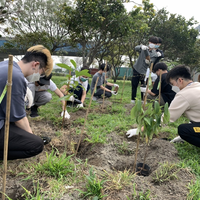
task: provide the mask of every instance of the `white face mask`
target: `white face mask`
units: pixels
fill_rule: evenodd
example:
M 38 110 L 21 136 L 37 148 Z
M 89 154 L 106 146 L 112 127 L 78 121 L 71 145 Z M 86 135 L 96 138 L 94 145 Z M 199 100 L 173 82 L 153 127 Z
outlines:
M 150 42 L 149 46 L 151 49 L 155 48 L 155 44 L 151 43 Z
M 40 73 L 38 71 L 37 73 L 33 73 L 33 74 L 26 77 L 26 79 L 30 82 L 32 82 L 39 81 L 40 77 Z

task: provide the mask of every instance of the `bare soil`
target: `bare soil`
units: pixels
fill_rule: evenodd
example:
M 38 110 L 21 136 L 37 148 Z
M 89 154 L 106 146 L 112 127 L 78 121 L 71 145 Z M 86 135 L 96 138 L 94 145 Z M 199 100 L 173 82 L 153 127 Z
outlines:
M 127 138 L 125 134 L 123 135 L 118 134 L 117 128 L 108 135 L 106 144 L 91 144 L 83 140 L 88 136 L 85 131 L 82 138 L 75 133 L 77 128 L 82 128 L 83 124 L 76 124 L 75 128 L 70 128 L 74 120 L 80 117 L 84 117 L 86 113 L 86 109 L 81 109 L 74 113 L 70 113 L 71 116 L 70 120 L 65 120 L 64 128 L 59 128 L 53 125 L 51 122 L 34 120 L 30 120 L 31 127 L 35 134 L 41 136 L 45 135 L 51 137 L 51 142 L 44 147 L 44 151 L 39 155 L 33 158 L 11 161 L 8 162 L 7 185 L 6 193 L 12 200 L 25 198 L 21 196 L 24 192 L 22 185 L 28 190 L 33 190 L 33 185 L 32 181 L 22 181 L 20 176 L 16 176 L 16 174 L 20 173 L 20 166 L 25 165 L 25 163 L 38 162 L 44 160 L 46 156 L 46 152 L 50 153 L 54 147 L 56 149 L 61 153 L 65 151 L 69 155 L 73 154 L 80 140 L 80 146 L 77 155 L 77 157 L 83 160 L 87 159 L 89 164 L 93 166 L 97 171 L 101 172 L 105 171 L 109 173 L 127 170 L 133 171 L 135 157 L 134 153 L 136 149 L 137 137 Z M 135 185 L 137 192 L 151 190 L 151 200 L 186 200 L 188 191 L 187 186 L 194 178 L 188 169 L 181 169 L 177 174 L 177 179 L 168 181 L 160 184 L 155 184 L 152 177 L 161 164 L 166 162 L 171 163 L 178 163 L 179 159 L 174 145 L 165 140 L 160 139 L 167 137 L 167 133 L 160 133 L 158 138 L 154 138 L 148 147 L 146 145 L 143 141 L 140 141 L 139 150 L 137 160 L 137 162 L 143 162 L 145 152 L 147 152 L 146 164 L 151 168 L 149 176 L 135 176 L 132 181 Z M 136 199 L 131 196 L 134 192 L 132 186 L 127 186 L 120 190 L 110 190 L 108 189 L 103 192 L 108 195 L 103 199 L 110 200 L 127 200 L 127 196 L 131 199 Z M 65 200 L 75 200 L 80 199 L 78 196 L 78 191 L 68 190 L 65 195 L 60 199 Z M 117 147 L 124 142 L 128 142 L 128 148 L 122 154 Z M 95 110 L 91 110 L 90 112 L 99 113 L 106 113 L 109 111 L 103 108 L 101 104 Z M 127 112 L 129 112 L 133 105 L 132 104 L 128 104 L 124 106 L 127 108 Z M 44 182 L 42 186 L 48 188 L 48 185 Z M 0 177 L 0 186 L 2 182 L 2 177 Z M 110 106 L 112 104 L 106 104 L 106 106 Z M 0 172 L 2 175 L 2 166 Z

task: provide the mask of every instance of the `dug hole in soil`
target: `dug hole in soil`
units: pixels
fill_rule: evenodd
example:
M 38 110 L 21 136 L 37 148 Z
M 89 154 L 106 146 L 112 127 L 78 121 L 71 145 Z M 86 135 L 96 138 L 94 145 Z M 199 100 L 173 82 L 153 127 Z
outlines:
M 153 200 L 186 200 L 189 191 L 187 187 L 188 185 L 194 177 L 187 169 L 182 169 L 176 174 L 178 178 L 174 180 L 170 180 L 160 184 L 156 184 L 153 182 L 152 175 L 158 169 L 161 164 L 166 162 L 171 163 L 178 163 L 179 159 L 174 145 L 165 140 L 162 140 L 155 137 L 147 148 L 147 156 L 145 164 L 151 167 L 150 176 L 135 176 L 132 183 L 135 183 L 135 188 L 137 192 L 150 190 L 150 198 Z M 16 160 L 8 162 L 8 169 L 6 187 L 6 193 L 12 200 L 23 199 L 22 195 L 24 192 L 22 185 L 28 190 L 33 190 L 33 183 L 30 181 L 23 181 L 15 174 L 20 173 L 20 166 L 27 162 L 32 162 L 32 160 L 39 162 L 46 159 L 46 152 L 50 153 L 54 147 L 56 149 L 61 153 L 66 151 L 66 144 L 68 144 L 72 141 L 77 145 L 81 136 L 76 134 L 76 129 L 82 127 L 83 125 L 77 123 L 75 128 L 70 128 L 71 123 L 80 116 L 84 117 L 86 113 L 86 109 L 81 109 L 74 113 L 70 113 L 71 117 L 70 120 L 65 120 L 65 125 L 63 130 L 59 129 L 50 122 L 30 120 L 30 124 L 33 131 L 38 135 L 43 136 L 45 135 L 51 137 L 51 142 L 44 147 L 44 151 L 40 154 L 33 158 Z M 120 171 L 128 170 L 133 171 L 133 167 L 135 158 L 135 153 L 137 137 L 133 137 L 129 139 L 125 135 L 120 135 L 116 129 L 108 135 L 106 144 L 91 144 L 83 139 L 88 136 L 84 132 L 80 145 L 77 157 L 83 160 L 87 159 L 89 164 L 93 166 L 97 170 L 110 173 Z M 132 194 L 134 193 L 132 184 L 118 191 L 106 191 L 107 196 L 103 199 L 112 200 L 127 200 L 127 196 L 132 199 Z M 78 192 L 74 190 L 66 190 L 66 194 L 59 200 L 75 200 L 82 199 L 78 196 Z M 137 162 L 143 162 L 146 149 L 146 145 L 144 142 L 140 142 L 140 144 L 137 158 Z M 128 142 L 128 151 L 122 154 L 118 151 L 116 144 L 121 144 L 124 142 Z M 107 110 L 103 110 L 100 104 L 98 109 L 89 112 L 102 113 L 106 114 Z M 134 105 L 128 104 L 124 106 L 129 110 Z M 68 153 L 69 155 L 73 154 L 72 150 L 68 148 Z M 55 133 L 59 131 L 61 135 L 58 137 Z M 0 187 L 3 181 L 1 175 L 0 180 Z M 2 167 L 0 169 L 1 174 L 3 174 Z M 160 136 L 162 139 L 162 132 Z

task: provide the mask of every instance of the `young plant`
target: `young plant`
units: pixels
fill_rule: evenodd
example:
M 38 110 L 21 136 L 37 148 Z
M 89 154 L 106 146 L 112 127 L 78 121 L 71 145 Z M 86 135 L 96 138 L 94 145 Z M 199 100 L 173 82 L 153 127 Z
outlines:
M 84 191 L 77 189 L 83 197 L 83 199 L 87 197 L 92 197 L 97 200 L 102 199 L 105 195 L 102 194 L 103 184 L 103 183 L 107 181 L 104 180 L 101 180 L 101 181 L 96 177 L 95 173 L 94 173 L 92 168 L 90 168 L 89 172 L 89 176 L 85 176 L 87 181 L 86 186 L 86 191 Z
M 145 138 L 146 144 L 149 145 L 150 140 L 154 137 L 152 136 L 158 134 L 161 124 L 164 123 L 164 124 L 168 123 L 170 116 L 168 109 L 168 104 L 166 103 L 164 107 L 164 113 L 162 116 L 162 112 L 158 102 L 156 100 L 152 106 L 152 103 L 148 103 L 144 108 L 142 105 L 142 104 L 141 100 L 137 99 L 134 107 L 132 108 L 131 113 L 131 117 L 135 118 L 138 125 L 137 127 L 137 131 L 139 132 L 135 160 L 134 167 L 135 168 L 137 157 L 138 150 L 139 146 L 139 137 Z M 144 163 L 145 165 L 146 155 L 147 151 L 146 151 L 144 159 Z M 162 117 L 162 121 L 161 119 Z

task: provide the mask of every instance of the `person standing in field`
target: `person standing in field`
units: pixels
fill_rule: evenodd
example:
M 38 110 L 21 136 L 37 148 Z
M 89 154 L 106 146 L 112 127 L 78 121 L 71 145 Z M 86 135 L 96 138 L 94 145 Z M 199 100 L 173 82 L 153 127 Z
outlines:
M 139 45 L 135 47 L 135 49 L 139 54 L 139 56 L 135 63 L 133 67 L 133 74 L 131 82 L 132 84 L 132 90 L 131 103 L 135 103 L 136 96 L 138 84 L 139 84 L 139 81 L 141 81 L 141 85 L 144 84 L 144 80 L 147 69 L 149 66 L 150 62 L 152 62 L 154 63 L 155 61 L 159 56 L 157 52 L 155 47 L 158 42 L 158 38 L 154 36 L 153 36 L 149 38 L 149 43 L 148 47 L 144 45 Z M 142 96 L 143 98 L 143 95 Z
M 12 88 L 11 98 L 10 115 L 9 142 L 8 140 L 8 160 L 32 157 L 42 152 L 44 144 L 43 140 L 39 137 L 34 134 L 33 133 L 28 120 L 26 116 L 25 105 L 25 97 L 27 89 L 25 78 L 30 82 L 38 81 L 41 76 L 49 76 L 52 70 L 53 66 L 53 60 L 50 53 L 48 49 L 41 45 L 37 45 L 28 49 L 26 53 L 22 59 L 18 62 L 13 62 Z M 7 93 L 5 96 L 1 96 L 2 93 L 7 83 L 8 71 L 8 61 L 4 61 L 0 63 L 0 94 L 1 98 L 0 109 L 0 160 L 4 159 L 3 158 L 4 149 L 4 134 L 5 128 L 6 106 L 6 99 Z

